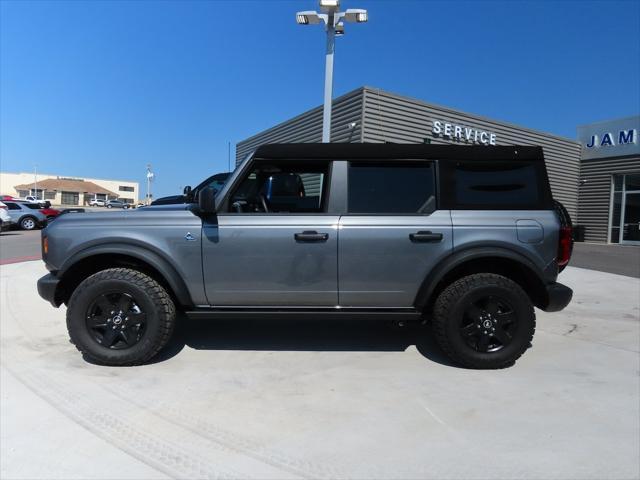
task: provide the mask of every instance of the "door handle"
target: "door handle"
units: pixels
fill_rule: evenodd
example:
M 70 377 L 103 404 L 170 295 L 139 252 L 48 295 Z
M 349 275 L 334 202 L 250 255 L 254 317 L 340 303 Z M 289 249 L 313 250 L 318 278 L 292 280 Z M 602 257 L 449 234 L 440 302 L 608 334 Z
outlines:
M 443 236 L 442 233 L 433 233 L 430 231 L 418 231 L 418 232 L 410 234 L 409 235 L 410 240 L 415 243 L 438 242 L 442 241 Z
M 299 242 L 326 242 L 329 237 L 329 233 L 319 233 L 316 231 L 304 231 L 300 233 L 295 233 L 294 236 L 295 240 Z

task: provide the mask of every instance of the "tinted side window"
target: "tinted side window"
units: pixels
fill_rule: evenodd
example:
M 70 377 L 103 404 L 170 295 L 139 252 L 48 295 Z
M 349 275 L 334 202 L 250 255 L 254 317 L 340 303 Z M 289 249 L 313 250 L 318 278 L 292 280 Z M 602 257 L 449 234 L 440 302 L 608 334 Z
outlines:
M 393 161 L 388 163 L 353 163 L 349 164 L 348 183 L 348 213 L 367 214 L 429 214 L 435 210 L 435 200 L 434 169 L 432 163 L 424 161 L 412 162 Z
M 303 161 L 299 162 L 265 163 L 260 162 L 245 177 L 232 193 L 230 199 L 230 212 L 239 213 L 321 213 L 325 211 L 326 205 L 326 188 L 329 166 L 329 162 L 313 162 Z
M 535 208 L 543 203 L 541 183 L 536 165 L 532 163 L 518 162 L 484 162 L 469 161 L 456 163 L 453 172 L 453 196 L 454 204 L 459 208 L 499 207 L 504 208 Z
M 15 203 L 9 202 L 5 202 L 9 210 L 21 210 L 20 206 Z

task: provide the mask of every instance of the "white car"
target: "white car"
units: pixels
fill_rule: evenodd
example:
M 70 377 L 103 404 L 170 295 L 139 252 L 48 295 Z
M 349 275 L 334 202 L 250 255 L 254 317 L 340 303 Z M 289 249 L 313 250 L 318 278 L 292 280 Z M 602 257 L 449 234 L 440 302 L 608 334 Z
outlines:
M 37 197 L 33 196 L 27 196 L 23 199 L 26 201 L 30 203 L 39 203 L 41 202 Z
M 2 202 L 0 202 L 0 230 L 2 230 L 6 228 L 13 223 L 12 219 L 9 215 L 8 213 L 8 209 L 7 205 Z
M 90 206 L 103 207 L 105 206 L 105 200 L 99 199 L 94 199 L 89 202 L 89 204 Z

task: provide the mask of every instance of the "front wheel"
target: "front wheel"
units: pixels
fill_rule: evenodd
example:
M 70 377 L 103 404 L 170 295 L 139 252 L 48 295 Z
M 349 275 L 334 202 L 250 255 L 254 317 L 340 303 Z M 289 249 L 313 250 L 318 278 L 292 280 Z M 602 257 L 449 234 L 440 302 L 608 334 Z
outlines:
M 112 205 L 108 204 L 110 205 L 105 206 L 108 208 L 112 208 Z
M 530 346 L 535 330 L 535 313 L 530 299 L 520 286 L 508 278 L 495 274 L 483 273 L 466 276 L 449 285 L 437 298 L 434 308 L 433 325 L 437 341 L 445 353 L 455 362 L 465 367 L 482 369 L 503 368 L 512 365 Z
M 71 340 L 88 360 L 105 365 L 120 366 L 141 364 L 151 359 L 166 345 L 174 329 L 176 313 L 173 301 L 164 288 L 152 278 L 138 271 L 124 268 L 114 268 L 101 271 L 85 279 L 76 289 L 70 299 L 67 311 L 67 326 Z

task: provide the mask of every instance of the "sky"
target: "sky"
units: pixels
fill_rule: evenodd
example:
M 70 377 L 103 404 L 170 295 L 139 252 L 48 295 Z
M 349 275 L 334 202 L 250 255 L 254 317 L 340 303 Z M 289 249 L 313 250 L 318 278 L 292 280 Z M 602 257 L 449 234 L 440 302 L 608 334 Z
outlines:
M 196 1 L 54 1 L 0 0 L 0 171 L 39 171 L 58 175 L 139 181 L 143 195 L 147 163 L 151 163 L 156 176 L 153 188 L 154 197 L 178 193 L 187 184 L 195 185 L 211 174 L 227 170 L 228 142 L 233 165 L 235 143 L 322 103 L 324 76 L 324 32 L 320 26 L 300 26 L 295 23 L 295 11 L 318 9 L 316 0 Z M 577 125 L 640 113 L 640 1 L 473 1 L 469 2 L 342 0 L 342 8 L 367 8 L 369 23 L 346 26 L 346 35 L 336 40 L 334 93 L 335 97 L 364 85 L 575 139 Z

